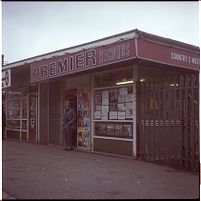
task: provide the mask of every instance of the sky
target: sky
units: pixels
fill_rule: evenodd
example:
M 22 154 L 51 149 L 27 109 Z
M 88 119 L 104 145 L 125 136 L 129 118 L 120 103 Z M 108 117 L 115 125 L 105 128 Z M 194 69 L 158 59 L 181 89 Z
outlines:
M 194 45 L 199 47 L 199 3 L 190 1 L 166 2 L 127 1 L 119 2 L 73 2 L 67 1 L 57 2 L 59 1 L 51 2 L 24 2 L 26 1 L 18 2 L 8 2 L 4 1 L 2 4 L 2 52 L 5 58 L 5 63 L 10 63 L 61 49 L 70 47 L 88 42 L 131 30 L 138 29 L 142 31 Z

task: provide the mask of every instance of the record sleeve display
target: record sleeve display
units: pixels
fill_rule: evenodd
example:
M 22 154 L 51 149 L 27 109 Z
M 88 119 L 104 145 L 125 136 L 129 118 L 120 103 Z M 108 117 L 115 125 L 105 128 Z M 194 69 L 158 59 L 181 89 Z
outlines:
M 90 144 L 90 91 L 88 88 L 82 87 L 84 88 L 78 88 L 77 93 L 77 120 L 78 130 L 77 128 L 78 136 L 78 146 L 81 147 L 85 147 L 89 148 Z M 99 98 L 101 97 L 97 97 L 97 102 L 99 103 L 101 99 Z
M 107 135 L 110 136 L 114 136 L 114 123 L 107 123 Z
M 123 124 L 122 123 L 118 123 L 116 124 L 115 125 L 115 136 L 118 137 L 123 137 Z
M 132 138 L 132 131 L 133 133 L 132 128 L 132 124 L 124 124 L 123 127 L 123 133 L 124 137 Z
M 95 130 L 95 136 L 102 136 L 113 137 L 128 138 L 132 138 L 133 134 L 133 127 L 132 123 L 121 123 L 117 122 L 113 123 L 109 122 L 94 122 Z

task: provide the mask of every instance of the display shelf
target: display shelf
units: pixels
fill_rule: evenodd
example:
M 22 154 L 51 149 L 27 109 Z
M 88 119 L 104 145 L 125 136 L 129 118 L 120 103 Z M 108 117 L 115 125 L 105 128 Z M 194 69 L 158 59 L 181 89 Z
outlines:
M 127 123 L 133 123 L 133 120 L 119 120 L 121 119 L 117 120 L 111 120 L 107 119 L 109 120 L 92 120 L 95 122 L 112 122 L 119 123 L 117 122 L 122 123 L 120 122 Z
M 93 136 L 94 138 L 105 139 L 117 140 L 126 141 L 133 141 L 133 139 L 123 138 L 118 137 L 114 137 L 100 136 L 95 136 L 97 135 Z

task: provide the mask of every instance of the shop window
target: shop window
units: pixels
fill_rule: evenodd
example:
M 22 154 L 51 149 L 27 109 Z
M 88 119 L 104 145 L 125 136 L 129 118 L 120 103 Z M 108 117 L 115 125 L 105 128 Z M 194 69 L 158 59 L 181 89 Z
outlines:
M 16 134 L 18 131 L 19 135 L 23 132 L 22 131 L 25 133 L 27 133 L 28 129 L 28 119 L 27 121 L 28 115 L 28 96 L 26 95 L 24 95 L 20 92 L 13 92 L 9 91 L 7 95 L 6 107 L 7 127 L 7 135 L 12 138 L 11 132 L 12 134 L 14 130 Z
M 101 73 L 94 75 L 94 95 L 93 99 L 94 103 L 93 113 L 94 125 L 94 136 L 102 136 L 122 138 L 132 138 L 133 134 L 133 73 L 132 68 L 126 68 L 128 69 L 123 69 L 115 71 Z
M 105 72 L 106 73 L 101 73 L 94 75 L 94 86 L 95 88 L 100 87 L 116 86 L 116 84 L 123 82 L 131 82 L 132 84 L 133 78 L 133 69 L 131 68 L 127 69 L 123 69 L 115 71 Z

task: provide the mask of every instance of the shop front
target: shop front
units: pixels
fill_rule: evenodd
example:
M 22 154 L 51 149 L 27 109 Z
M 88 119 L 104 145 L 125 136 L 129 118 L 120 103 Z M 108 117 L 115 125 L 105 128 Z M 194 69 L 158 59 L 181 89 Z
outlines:
M 140 160 L 152 161 L 194 168 L 198 158 L 199 152 L 199 118 L 198 114 L 199 108 L 199 48 L 190 45 L 156 36 L 137 30 L 127 32 L 78 46 L 32 58 L 4 66 L 4 70 L 11 69 L 11 86 L 5 89 L 6 95 L 5 99 L 7 119 L 7 127 L 6 138 L 41 144 L 51 144 L 64 146 L 64 138 L 62 122 L 65 100 L 70 99 L 77 114 L 77 124 L 74 130 L 74 146 L 79 149 L 96 152 L 101 152 L 119 155 L 132 156 Z

